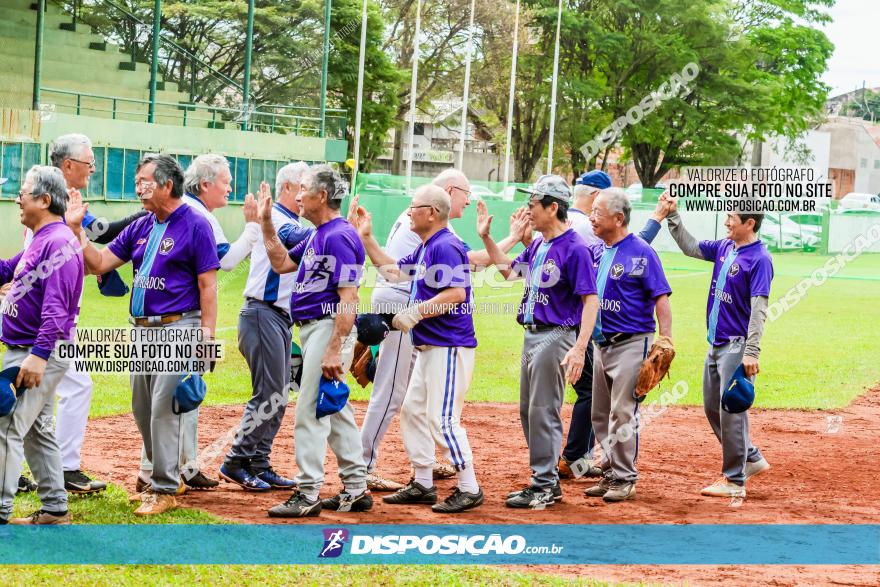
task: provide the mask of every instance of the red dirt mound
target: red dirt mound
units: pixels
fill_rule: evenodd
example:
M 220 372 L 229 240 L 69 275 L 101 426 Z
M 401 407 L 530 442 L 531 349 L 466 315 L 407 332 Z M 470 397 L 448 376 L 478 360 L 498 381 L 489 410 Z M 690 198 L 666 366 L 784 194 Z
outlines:
M 320 518 L 307 519 L 304 523 L 617 523 L 684 524 L 707 523 L 828 523 L 853 524 L 880 523 L 880 486 L 874 483 L 880 433 L 880 387 L 864 395 L 846 409 L 832 411 L 752 410 L 752 437 L 773 467 L 748 484 L 748 500 L 736 506 L 728 500 L 700 497 L 699 490 L 720 476 L 720 448 L 700 408 L 674 406 L 644 427 L 640 436 L 638 496 L 632 501 L 612 505 L 583 496 L 582 490 L 592 481 L 563 481 L 564 501 L 544 511 L 511 510 L 504 505 L 505 494 L 528 483 L 528 460 L 516 404 L 469 404 L 462 415 L 474 452 L 477 474 L 487 499 L 483 507 L 452 518 L 435 514 L 427 507 L 389 506 L 379 501 L 369 514 L 323 512 Z M 875 567 L 700 567 L 635 567 L 556 567 L 538 567 L 543 572 L 631 581 L 708 583 L 751 584 L 880 584 L 880 571 Z M 141 441 L 130 415 L 91 420 L 83 453 L 84 468 L 133 491 Z M 227 483 L 212 492 L 190 493 L 179 499 L 182 506 L 199 508 L 231 520 L 248 523 L 274 523 L 265 510 L 286 498 L 286 493 L 251 494 Z M 200 416 L 200 445 L 204 447 L 235 432 L 243 406 L 204 407 Z M 409 478 L 409 465 L 395 421 L 386 437 L 378 469 L 384 476 L 404 482 Z M 288 475 L 295 474 L 292 408 L 285 416 L 272 461 L 277 470 Z M 328 454 L 326 461 L 327 484 L 321 494 L 329 496 L 340 489 L 334 457 Z M 206 473 L 215 477 L 225 449 L 203 467 Z M 452 490 L 453 480 L 437 481 L 442 496 Z M 355 406 L 359 421 L 366 406 L 359 402 Z

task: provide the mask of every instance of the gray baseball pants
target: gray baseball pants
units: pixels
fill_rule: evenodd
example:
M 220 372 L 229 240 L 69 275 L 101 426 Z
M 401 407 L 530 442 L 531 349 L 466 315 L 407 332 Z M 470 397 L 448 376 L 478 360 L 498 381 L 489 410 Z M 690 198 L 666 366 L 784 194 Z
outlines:
M 280 427 L 288 401 L 290 380 L 291 321 L 268 303 L 257 300 L 247 300 L 239 316 L 238 335 L 238 346 L 250 369 L 252 384 L 252 396 L 246 405 L 239 430 L 226 459 L 227 463 L 246 461 L 254 472 L 266 471 L 270 466 L 269 457 L 275 437 Z
M 146 458 L 152 463 L 151 482 L 153 492 L 175 494 L 178 489 L 181 477 L 181 458 L 186 440 L 184 432 L 186 420 L 197 423 L 197 410 L 176 416 L 172 411 L 173 395 L 180 378 L 180 374 L 131 374 L 132 408 L 136 424 L 141 434 Z M 197 328 L 200 324 L 200 317 L 194 316 L 155 328 Z M 195 462 L 196 453 L 186 460 Z
M 722 450 L 722 474 L 730 481 L 738 485 L 743 485 L 745 481 L 745 462 L 755 462 L 763 458 L 758 448 L 752 445 L 749 433 L 748 411 L 736 414 L 732 414 L 721 409 L 721 400 L 723 393 L 735 370 L 742 362 L 745 346 L 741 343 L 734 342 L 721 346 L 710 346 L 704 365 L 703 380 L 704 411 L 712 429 L 721 444 Z
M 532 472 L 531 485 L 550 490 L 558 481 L 558 458 L 561 448 L 563 433 L 561 409 L 563 403 L 566 383 L 564 369 L 560 364 L 566 354 L 574 345 L 576 337 L 573 327 L 554 327 L 550 326 L 536 331 L 526 329 L 521 360 L 520 399 L 520 419 L 529 450 L 529 462 Z
M 362 447 L 351 404 L 347 402 L 341 411 L 318 419 L 315 414 L 320 380 L 322 375 L 321 362 L 332 335 L 335 319 L 327 318 L 306 324 L 300 328 L 300 339 L 302 343 L 303 363 L 300 393 L 297 402 L 294 434 L 296 462 L 299 472 L 296 478 L 297 487 L 306 494 L 320 491 L 324 481 L 324 463 L 328 442 L 338 462 L 339 475 L 347 492 L 351 494 L 359 494 L 366 489 L 366 467 L 363 462 Z M 347 370 L 352 360 L 356 333 L 354 327 L 342 344 L 342 366 Z
M 2 475 L 0 486 L 0 519 L 8 520 L 12 513 L 13 503 L 18 487 L 18 480 L 26 457 L 38 487 L 38 493 L 43 510 L 51 512 L 66 512 L 68 501 L 64 483 L 60 451 L 55 437 L 53 417 L 56 387 L 70 364 L 56 360 L 54 352 L 49 359 L 39 386 L 25 391 L 17 400 L 10 414 L 0 418 L 0 468 Z M 30 353 L 30 347 L 7 349 L 3 359 L 3 369 L 21 365 Z
M 630 482 L 638 481 L 638 472 L 636 466 L 639 438 L 639 403 L 632 397 L 641 365 L 647 355 L 653 340 L 653 333 L 640 333 L 624 341 L 604 347 L 597 344 L 594 348 L 594 366 L 592 420 L 597 439 L 603 449 L 603 461 L 609 465 L 615 479 Z

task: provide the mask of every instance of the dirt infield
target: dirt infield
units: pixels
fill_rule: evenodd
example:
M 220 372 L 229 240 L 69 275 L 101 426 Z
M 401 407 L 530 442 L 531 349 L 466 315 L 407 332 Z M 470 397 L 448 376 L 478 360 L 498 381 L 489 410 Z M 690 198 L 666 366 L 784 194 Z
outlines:
M 773 467 L 748 485 L 748 499 L 738 506 L 727 500 L 700 497 L 699 490 L 716 479 L 720 468 L 720 448 L 699 408 L 672 407 L 644 428 L 640 437 L 638 497 L 633 501 L 613 505 L 582 495 L 589 481 L 563 481 L 564 501 L 545 511 L 512 510 L 503 506 L 506 492 L 528 483 L 527 453 L 518 418 L 518 407 L 510 404 L 467 404 L 463 417 L 474 451 L 478 476 L 487 498 L 481 509 L 447 518 L 433 513 L 425 506 L 386 506 L 380 499 L 369 514 L 339 514 L 331 511 L 299 523 L 651 523 L 688 524 L 723 523 L 880 523 L 880 486 L 875 481 L 880 429 L 880 386 L 861 397 L 849 407 L 835 411 L 753 410 L 751 435 Z M 635 567 L 555 567 L 533 569 L 558 574 L 658 583 L 717 584 L 720 577 L 727 584 L 811 584 L 874 585 L 880 583 L 878 567 L 712 567 Z M 133 491 L 139 456 L 140 439 L 130 415 L 91 420 L 83 453 L 84 468 Z M 286 493 L 252 494 L 226 483 L 214 491 L 188 494 L 180 499 L 181 506 L 199 508 L 234 521 L 253 523 L 276 523 L 266 515 L 267 508 L 286 499 Z M 204 408 L 200 416 L 200 446 L 204 447 L 235 430 L 242 412 L 241 405 Z M 405 482 L 410 472 L 395 420 L 384 442 L 379 469 L 383 475 Z M 296 471 L 293 453 L 293 409 L 286 414 L 272 462 L 280 472 L 291 475 Z M 326 496 L 340 490 L 334 458 L 328 454 Z M 223 450 L 204 469 L 213 477 L 222 460 Z M 442 496 L 451 490 L 453 480 L 437 481 Z M 360 420 L 366 405 L 359 402 L 355 407 Z

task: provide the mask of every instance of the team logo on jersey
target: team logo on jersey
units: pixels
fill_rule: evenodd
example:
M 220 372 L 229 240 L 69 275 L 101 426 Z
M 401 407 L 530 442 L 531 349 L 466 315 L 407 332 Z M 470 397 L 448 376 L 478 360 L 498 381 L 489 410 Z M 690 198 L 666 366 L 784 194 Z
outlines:
M 427 262 L 423 262 L 417 266 L 416 271 L 416 278 L 417 280 L 422 279 L 425 277 L 427 268 L 426 263 Z
M 136 245 L 142 245 L 146 243 L 147 242 L 147 238 L 141 238 L 136 241 Z
M 314 247 L 310 247 L 305 253 L 304 257 L 304 261 L 306 261 L 310 262 L 315 259 L 316 253 Z
M 740 266 L 736 263 L 733 263 L 730 268 L 729 271 L 729 276 L 732 277 L 738 274 L 740 270 Z
M 620 278 L 624 273 L 624 265 L 620 263 L 616 263 L 611 267 L 610 274 L 611 278 L 616 280 Z
M 631 258 L 632 268 L 630 272 L 630 275 L 635 277 L 642 276 L 647 266 L 647 258 L 642 257 L 640 258 Z
M 173 238 L 167 237 L 161 241 L 159 249 L 160 254 L 167 255 L 173 248 L 175 244 Z
M 549 259 L 544 263 L 543 268 L 543 272 L 548 275 L 550 275 L 557 271 L 557 265 L 553 259 Z
M 14 270 L 13 275 L 14 277 L 18 277 L 25 267 L 25 259 L 22 257 L 16 266 Z

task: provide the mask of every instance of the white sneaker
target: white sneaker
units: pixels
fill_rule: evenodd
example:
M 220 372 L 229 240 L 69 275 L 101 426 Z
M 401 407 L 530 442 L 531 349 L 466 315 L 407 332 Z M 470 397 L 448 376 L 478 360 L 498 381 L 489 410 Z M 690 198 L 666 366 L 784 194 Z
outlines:
M 737 485 L 731 482 L 726 477 L 722 477 L 711 485 L 706 487 L 701 490 L 701 495 L 715 497 L 746 498 L 746 491 L 744 486 Z
M 753 462 L 747 462 L 745 466 L 745 480 L 758 475 L 770 469 L 771 467 L 768 461 L 762 457 L 759 461 Z

